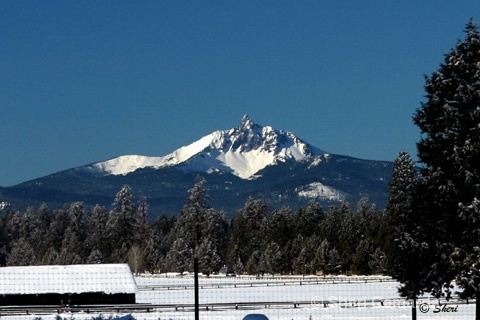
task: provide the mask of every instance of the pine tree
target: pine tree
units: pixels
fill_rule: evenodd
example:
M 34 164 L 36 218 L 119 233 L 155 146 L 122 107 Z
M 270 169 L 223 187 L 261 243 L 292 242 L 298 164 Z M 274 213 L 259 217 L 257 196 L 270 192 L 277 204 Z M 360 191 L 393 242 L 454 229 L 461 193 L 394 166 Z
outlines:
M 5 215 L 1 215 L 3 216 L 0 216 L 0 266 L 1 266 L 5 265 L 6 261 L 6 246 L 7 238 L 5 234 Z
M 27 217 L 29 224 L 30 236 L 29 234 L 30 242 L 32 244 L 37 257 L 41 257 L 45 253 L 48 248 L 48 245 L 45 238 L 45 234 L 47 233 L 49 222 L 49 212 L 47 204 L 42 204 L 37 211 Z
M 373 245 L 367 240 L 361 240 L 358 245 L 354 254 L 353 259 L 352 271 L 356 274 L 363 275 L 370 275 L 372 271 L 369 264 L 371 256 L 373 255 L 374 251 Z
M 17 240 L 21 238 L 27 239 L 29 235 L 28 225 L 28 221 L 25 214 L 19 211 L 15 211 L 8 214 L 6 218 L 5 229 L 6 236 L 11 240 Z
M 315 257 L 316 253 L 316 248 L 320 246 L 320 239 L 315 235 L 305 238 L 301 235 L 298 235 L 295 239 L 292 244 L 292 263 L 293 269 L 295 273 L 304 275 L 306 274 L 315 272 L 318 266 L 315 265 L 316 261 Z
M 64 233 L 62 244 L 59 254 L 61 261 L 58 261 L 59 264 L 65 264 L 82 263 L 83 261 L 82 255 L 86 257 L 90 252 L 85 252 L 83 244 L 85 239 L 85 225 L 83 204 L 79 202 L 76 202 L 71 204 L 68 210 L 68 215 L 69 223 Z
M 107 224 L 107 229 L 108 235 L 111 241 L 112 255 L 112 262 L 126 262 L 128 253 L 130 249 L 135 242 L 138 232 L 137 228 L 139 224 L 137 210 L 133 194 L 130 186 L 124 185 L 120 191 L 116 194 L 109 220 Z
M 190 241 L 199 243 L 203 235 L 201 226 L 205 219 L 206 212 L 209 208 L 208 204 L 209 198 L 208 191 L 206 187 L 206 180 L 200 177 L 189 191 L 189 194 L 186 200 L 187 204 L 182 209 L 182 211 L 176 225 L 183 227 L 181 232 L 184 236 L 188 236 Z
M 319 231 L 321 221 L 324 219 L 324 214 L 323 210 L 321 206 L 318 202 L 311 200 L 308 205 L 305 209 L 300 208 L 294 218 L 294 227 L 296 234 L 300 234 L 305 237 L 308 237 Z
M 59 254 L 55 248 L 50 246 L 44 254 L 41 263 L 44 265 L 50 265 L 61 264 L 59 261 Z
M 104 260 L 103 254 L 99 251 L 100 250 L 95 249 L 93 250 L 92 250 L 86 260 L 86 263 L 89 264 L 98 264 L 103 262 Z
M 48 227 L 48 231 L 45 236 L 46 244 L 50 248 L 46 250 L 52 252 L 53 249 L 56 253 L 61 249 L 61 245 L 63 240 L 64 233 L 68 225 L 68 216 L 66 211 L 62 209 L 63 210 L 56 210 L 53 214 Z
M 370 268 L 372 274 L 383 274 L 386 272 L 387 264 L 387 259 L 386 255 L 381 249 L 377 247 L 373 253 L 370 256 L 368 264 Z
M 273 275 L 278 272 L 285 270 L 286 261 L 285 257 L 281 250 L 279 245 L 274 242 L 270 242 L 267 246 L 265 250 L 262 255 L 260 263 L 260 269 L 264 271 Z
M 423 289 L 437 296 L 450 293 L 451 280 L 458 279 L 465 297 L 475 296 L 477 301 L 477 319 L 480 318 L 480 280 L 477 262 L 480 258 L 478 247 L 480 223 L 475 203 L 480 196 L 480 35 L 475 23 L 472 19 L 467 25 L 465 39 L 461 41 L 446 55 L 444 64 L 425 81 L 426 100 L 416 112 L 413 119 L 415 124 L 421 129 L 422 137 L 417 145 L 420 162 L 423 163 L 422 178 L 416 189 L 413 205 L 415 211 L 416 225 L 409 234 L 414 247 L 421 251 L 422 260 L 419 272 L 424 278 Z
M 176 272 L 193 271 L 193 251 L 191 243 L 187 242 L 185 238 L 180 237 L 174 242 L 167 255 L 165 261 L 167 271 Z
M 164 253 L 162 252 L 161 245 L 164 237 L 163 233 L 155 228 L 151 228 L 146 240 L 144 254 L 145 254 L 144 261 L 144 265 L 146 270 L 153 274 L 159 271 L 161 267 L 161 262 L 164 257 Z
M 150 225 L 149 230 L 149 235 L 147 236 L 145 248 L 145 255 L 144 260 L 145 264 L 145 268 L 152 273 L 160 272 L 164 265 L 164 261 L 168 251 L 169 245 L 167 238 L 168 234 L 171 232 L 172 226 L 174 223 L 174 216 L 172 219 L 168 219 L 165 215 L 161 215 Z
M 229 224 L 225 213 L 209 208 L 205 212 L 203 221 L 201 224 L 202 236 L 201 247 L 205 248 L 208 243 L 209 251 L 199 254 L 199 257 L 203 257 L 209 261 L 208 268 L 205 269 L 209 274 L 220 269 L 224 263 L 227 243 L 227 237 L 229 226 Z
M 342 263 L 343 261 L 337 249 L 335 247 L 328 251 L 328 263 L 326 267 L 327 273 L 331 273 L 334 274 L 339 273 L 342 269 Z
M 136 229 L 138 230 L 138 234 L 136 236 L 136 240 L 137 244 L 142 245 L 144 245 L 146 238 L 148 234 L 148 206 L 147 199 L 143 196 L 139 203 L 138 210 L 138 225 Z
M 267 219 L 268 226 L 267 237 L 267 242 L 274 242 L 283 248 L 287 243 L 292 235 L 293 231 L 292 223 L 294 219 L 294 216 L 290 208 L 286 207 L 283 207 L 278 210 L 275 210 Z
M 416 268 L 409 269 L 407 261 L 418 259 L 407 251 L 401 252 L 398 247 L 401 241 L 404 237 L 403 233 L 413 228 L 414 218 L 412 203 L 418 176 L 413 160 L 407 152 L 400 152 L 394 162 L 394 166 L 389 188 L 390 197 L 385 211 L 386 215 L 385 220 L 385 224 L 381 232 L 385 240 L 382 247 L 387 254 L 387 267 L 389 272 L 400 277 L 399 279 L 410 277 L 409 273 L 417 273 Z
M 254 274 L 258 275 L 263 276 L 265 272 L 266 271 L 262 269 L 260 264 L 262 256 L 262 252 L 261 251 L 257 249 L 252 252 L 247 261 L 245 268 L 247 273 L 251 275 Z
M 223 264 L 223 259 L 220 255 L 217 245 L 211 238 L 204 237 L 201 241 L 197 249 L 197 253 L 199 258 L 199 267 L 200 271 L 208 276 L 216 270 L 219 270 Z
M 340 223 L 340 211 L 335 207 L 331 205 L 325 215 L 325 219 L 322 221 L 321 226 L 322 234 L 326 240 L 330 243 L 338 243 L 339 233 L 338 227 Z
M 339 229 L 338 231 L 337 248 L 343 259 L 344 265 L 344 270 L 348 271 L 352 259 L 356 251 L 357 246 L 362 239 L 364 230 L 359 222 L 361 221 L 360 217 L 355 213 L 352 210 L 349 205 L 342 205 L 340 217 Z
M 204 236 L 207 236 L 205 230 L 201 227 L 205 225 L 206 216 L 209 209 L 208 203 L 209 197 L 207 188 L 205 186 L 206 180 L 202 178 L 198 178 L 194 186 L 189 190 L 189 194 L 186 200 L 187 204 L 183 207 L 181 212 L 169 237 L 173 239 L 173 243 L 167 255 L 166 260 L 167 266 L 171 268 L 181 269 L 191 267 L 194 259 L 199 257 L 198 250 Z M 181 259 L 181 261 L 174 262 L 174 259 Z M 192 269 L 183 269 L 187 271 Z
M 247 266 L 247 262 L 252 259 L 253 253 L 257 251 L 260 252 L 262 251 L 267 229 L 267 207 L 266 202 L 262 199 L 256 200 L 252 198 L 248 198 L 244 206 L 236 214 L 232 222 L 232 235 L 230 245 L 230 251 L 231 253 L 233 248 L 241 248 L 238 252 L 241 262 L 246 265 L 248 271 L 252 269 Z M 230 254 L 229 261 L 235 261 Z
M 106 256 L 111 250 L 109 246 L 109 241 L 107 231 L 107 222 L 109 217 L 107 209 L 99 205 L 97 205 L 90 210 L 87 219 L 87 232 L 86 236 L 85 245 L 86 249 L 90 251 L 89 257 L 94 253 L 97 257 L 99 254 L 95 251 L 98 251 L 102 257 L 102 262 L 106 257 Z M 92 261 L 92 259 L 89 258 L 89 261 Z
M 329 257 L 328 254 L 330 249 L 330 245 L 327 239 L 323 239 L 320 244 L 316 249 L 315 254 L 315 263 L 318 268 L 318 270 L 324 275 L 328 274 L 327 273 L 327 266 L 329 261 Z
M 22 266 L 37 265 L 38 261 L 33 248 L 32 244 L 27 241 L 23 237 L 12 241 L 11 246 L 11 250 L 7 256 L 6 261 L 7 266 Z

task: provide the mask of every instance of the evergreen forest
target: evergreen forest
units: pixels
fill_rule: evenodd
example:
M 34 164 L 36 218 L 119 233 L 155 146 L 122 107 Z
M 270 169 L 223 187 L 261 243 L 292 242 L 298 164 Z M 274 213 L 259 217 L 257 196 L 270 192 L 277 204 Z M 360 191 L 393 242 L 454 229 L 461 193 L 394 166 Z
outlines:
M 192 271 L 194 254 L 198 257 L 200 271 L 207 275 L 217 272 L 226 264 L 238 274 L 357 274 L 389 274 L 389 264 L 386 252 L 393 251 L 385 240 L 390 228 L 384 211 L 380 211 L 365 198 L 355 205 L 346 203 L 339 207 L 330 207 L 325 211 L 319 203 L 314 201 L 295 212 L 286 207 L 271 212 L 264 200 L 249 198 L 243 207 L 230 218 L 224 213 L 208 206 L 209 196 L 202 178 L 192 186 L 182 211 L 173 216 L 160 215 L 150 222 L 147 199 L 136 200 L 132 189 L 127 184 L 117 193 L 110 210 L 100 206 L 86 208 L 79 202 L 67 204 L 63 209 L 51 211 L 46 205 L 24 211 L 3 211 L 0 223 L 0 265 L 5 266 L 98 263 L 128 263 L 133 271 L 155 273 Z

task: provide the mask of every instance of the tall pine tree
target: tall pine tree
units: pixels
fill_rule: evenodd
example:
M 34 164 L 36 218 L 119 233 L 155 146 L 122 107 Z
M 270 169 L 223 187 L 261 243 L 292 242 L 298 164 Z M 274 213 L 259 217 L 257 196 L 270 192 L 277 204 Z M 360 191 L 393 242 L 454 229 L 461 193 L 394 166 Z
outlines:
M 128 253 L 130 249 L 135 242 L 137 232 L 138 220 L 138 216 L 133 193 L 129 185 L 124 185 L 116 195 L 112 206 L 113 208 L 110 214 L 109 220 L 107 223 L 107 233 L 110 237 L 112 252 L 111 258 L 112 262 L 126 262 Z
M 400 244 L 401 240 L 406 240 L 409 236 L 407 233 L 414 227 L 410 224 L 415 222 L 413 219 L 412 203 L 418 176 L 414 162 L 408 153 L 404 152 L 400 152 L 394 162 L 394 167 L 390 183 L 389 190 L 390 195 L 388 204 L 385 211 L 386 215 L 385 226 L 382 230 L 383 236 L 386 240 L 383 244 L 383 250 L 387 253 L 388 257 L 387 267 L 389 271 L 401 281 L 411 279 L 410 273 L 418 274 L 416 264 L 417 258 L 407 249 L 404 253 L 401 249 Z M 415 296 L 420 292 L 413 292 L 410 288 L 407 296 L 411 297 Z M 411 285 L 415 285 L 419 282 L 414 280 Z
M 477 319 L 480 318 L 480 276 L 478 264 L 480 257 L 478 246 L 480 242 L 479 234 L 480 222 L 478 218 L 479 212 L 476 202 L 480 195 L 480 35 L 475 23 L 472 19 L 467 25 L 465 39 L 461 41 L 446 55 L 444 63 L 430 77 L 426 77 L 426 100 L 416 112 L 413 119 L 415 124 L 421 129 L 422 137 L 417 145 L 419 160 L 423 163 L 422 178 L 417 186 L 413 202 L 416 221 L 409 233 L 412 245 L 422 252 L 421 268 L 417 271 L 423 276 L 422 289 L 435 295 L 450 294 L 452 280 L 459 280 L 464 297 L 477 297 Z

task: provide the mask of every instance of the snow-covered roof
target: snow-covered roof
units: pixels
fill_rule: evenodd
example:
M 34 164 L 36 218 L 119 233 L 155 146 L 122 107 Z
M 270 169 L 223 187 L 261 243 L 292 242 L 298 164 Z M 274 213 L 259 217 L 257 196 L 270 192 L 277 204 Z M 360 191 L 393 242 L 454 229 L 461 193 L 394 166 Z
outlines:
M 129 267 L 127 264 L 90 264 L 86 265 L 49 265 L 35 266 L 13 267 L 0 267 L 0 294 L 33 294 L 56 293 L 64 294 L 69 293 L 102 292 L 107 294 L 118 293 L 137 293 L 137 286 Z

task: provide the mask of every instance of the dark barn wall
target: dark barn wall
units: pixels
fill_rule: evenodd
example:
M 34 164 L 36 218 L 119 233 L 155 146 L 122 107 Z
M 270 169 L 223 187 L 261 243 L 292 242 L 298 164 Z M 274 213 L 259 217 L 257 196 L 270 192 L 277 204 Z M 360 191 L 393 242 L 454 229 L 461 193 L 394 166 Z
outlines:
M 103 304 L 135 304 L 135 294 L 123 294 L 119 293 L 115 294 L 108 294 L 96 292 L 97 293 L 53 294 L 22 294 L 0 295 L 0 306 L 23 305 L 80 305 Z

